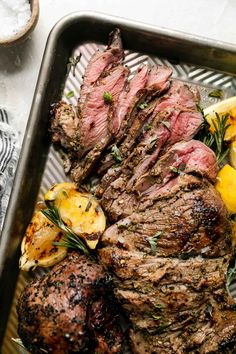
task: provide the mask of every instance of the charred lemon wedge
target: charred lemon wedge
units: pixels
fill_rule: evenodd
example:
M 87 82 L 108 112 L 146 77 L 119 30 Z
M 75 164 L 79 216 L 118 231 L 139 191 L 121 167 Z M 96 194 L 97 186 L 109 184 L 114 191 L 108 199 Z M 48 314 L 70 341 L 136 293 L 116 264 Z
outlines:
M 219 192 L 229 212 L 232 214 L 236 213 L 236 170 L 228 164 L 226 164 L 219 172 L 217 176 L 217 181 L 215 187 Z
M 228 114 L 227 124 L 229 124 L 230 125 L 226 132 L 224 140 L 227 141 L 235 140 L 236 138 L 236 96 L 234 96 L 219 102 L 211 106 L 204 109 L 204 114 L 208 123 L 210 124 L 210 132 L 214 132 L 215 129 L 213 123 L 214 121 L 217 125 L 216 114 L 217 113 L 220 117 L 220 118 L 224 115 Z
M 20 269 L 28 271 L 37 267 L 37 266 L 46 267 L 52 266 L 62 260 L 67 254 L 67 248 L 53 245 L 53 242 L 59 242 L 63 235 L 59 228 L 58 228 L 41 213 L 41 211 L 36 211 L 34 214 L 30 224 L 28 226 L 21 245 L 21 249 L 22 255 L 20 258 L 19 265 Z
M 57 208 L 64 223 L 76 234 L 82 237 L 85 241 L 90 249 L 95 249 L 101 235 L 104 231 L 106 226 L 106 219 L 102 209 L 95 197 L 88 193 L 78 191 L 76 187 L 73 183 L 61 183 L 53 186 L 45 195 L 45 203 L 53 203 Z

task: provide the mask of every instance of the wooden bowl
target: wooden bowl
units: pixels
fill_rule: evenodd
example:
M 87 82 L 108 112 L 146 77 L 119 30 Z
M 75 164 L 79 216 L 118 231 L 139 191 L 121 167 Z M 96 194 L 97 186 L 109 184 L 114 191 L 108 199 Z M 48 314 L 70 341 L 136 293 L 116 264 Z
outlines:
M 31 17 L 30 19 L 24 28 L 13 36 L 1 40 L 1 37 L 0 40 L 0 47 L 9 46 L 16 44 L 17 44 L 23 41 L 31 34 L 35 27 L 37 23 L 39 15 L 39 0 L 29 0 L 31 8 Z

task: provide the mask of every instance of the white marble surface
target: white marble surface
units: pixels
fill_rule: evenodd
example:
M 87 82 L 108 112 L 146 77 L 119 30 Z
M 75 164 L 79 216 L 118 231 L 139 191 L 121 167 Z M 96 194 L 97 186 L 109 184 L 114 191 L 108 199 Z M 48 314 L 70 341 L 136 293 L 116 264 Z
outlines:
M 70 12 L 87 10 L 96 11 L 132 19 L 155 25 L 169 28 L 211 38 L 215 40 L 225 41 L 236 44 L 236 0 L 146 0 L 144 1 L 132 0 L 40 0 L 40 14 L 39 21 L 35 30 L 31 37 L 23 44 L 10 48 L 0 48 L 0 105 L 6 107 L 12 116 L 12 123 L 19 132 L 21 141 L 25 130 L 41 61 L 47 37 L 52 26 L 62 17 Z

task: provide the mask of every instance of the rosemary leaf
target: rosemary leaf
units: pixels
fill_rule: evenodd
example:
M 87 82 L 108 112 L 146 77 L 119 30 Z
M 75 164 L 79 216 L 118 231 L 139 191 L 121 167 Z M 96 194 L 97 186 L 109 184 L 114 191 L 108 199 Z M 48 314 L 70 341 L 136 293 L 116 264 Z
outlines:
M 74 91 L 70 91 L 66 94 L 66 98 L 69 98 L 67 99 L 74 97 Z
M 73 68 L 73 72 L 72 73 L 74 77 L 75 75 L 75 70 L 76 66 L 79 62 L 81 57 L 81 52 L 78 56 L 74 57 L 70 57 L 67 66 L 68 74 L 71 69 L 72 68 Z
M 140 104 L 139 103 L 138 108 L 142 110 L 146 108 L 148 105 L 148 103 L 144 102 Z
M 152 236 L 147 239 L 148 242 L 151 248 L 153 254 L 156 254 L 157 246 L 157 242 L 160 237 L 163 233 L 162 231 L 159 231 L 157 232 Z
M 170 123 L 164 120 L 161 122 L 170 132 Z
M 145 126 L 144 124 L 144 131 L 148 131 L 151 130 L 152 126 L 150 124 L 146 124 Z
M 220 89 L 216 89 L 212 91 L 207 95 L 210 97 L 222 99 L 223 97 L 223 91 Z
M 123 158 L 120 151 L 116 145 L 113 145 L 112 149 L 111 150 L 111 154 L 116 162 L 121 163 L 123 159 Z
M 91 199 L 90 201 L 89 199 L 85 209 L 85 213 L 86 211 L 87 213 L 92 205 Z

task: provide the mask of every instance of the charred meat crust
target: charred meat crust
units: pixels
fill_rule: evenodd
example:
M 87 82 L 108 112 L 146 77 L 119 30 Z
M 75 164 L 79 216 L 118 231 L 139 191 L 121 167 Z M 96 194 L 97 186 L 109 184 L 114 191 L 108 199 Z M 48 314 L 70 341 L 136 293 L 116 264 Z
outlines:
M 84 256 L 80 256 L 77 252 L 72 252 L 66 259 L 52 269 L 48 274 L 28 285 L 19 300 L 17 308 L 19 320 L 18 332 L 26 348 L 33 353 L 42 353 L 41 349 L 55 353 L 73 353 L 77 352 L 86 353 L 96 352 L 105 353 L 120 353 L 123 339 L 123 335 L 118 323 L 118 314 L 112 293 L 111 276 L 99 265 L 91 262 Z

